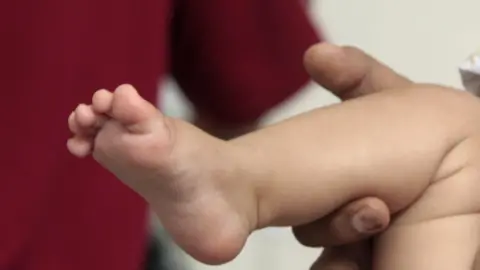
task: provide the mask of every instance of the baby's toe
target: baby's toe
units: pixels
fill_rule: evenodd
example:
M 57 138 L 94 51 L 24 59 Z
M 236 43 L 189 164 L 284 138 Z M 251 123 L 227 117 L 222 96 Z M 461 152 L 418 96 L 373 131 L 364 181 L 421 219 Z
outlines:
M 94 135 L 97 130 L 101 127 L 106 120 L 105 116 L 97 114 L 93 111 L 92 107 L 84 104 L 80 104 L 76 109 L 74 113 L 74 124 L 71 125 L 79 130 L 76 133 L 81 135 L 88 136 Z
M 76 114 L 74 110 L 69 116 L 68 121 L 68 125 L 71 132 L 75 134 L 79 134 L 81 133 L 81 129 L 78 125 L 77 121 L 76 120 Z
M 83 104 L 79 104 L 75 110 L 75 118 L 78 125 L 82 128 L 90 128 L 94 126 L 95 122 L 95 114 L 91 107 L 87 105 Z
M 104 114 L 108 113 L 111 109 L 112 107 L 113 97 L 113 93 L 110 92 L 104 89 L 102 89 L 95 92 L 92 98 L 92 107 L 95 112 L 99 114 Z
M 91 152 L 93 145 L 93 141 L 90 139 L 76 136 L 72 138 L 67 141 L 67 147 L 70 153 L 80 158 L 84 157 L 91 153 Z
M 134 87 L 127 84 L 118 86 L 113 95 L 112 108 L 109 116 L 123 124 L 128 131 L 135 133 L 147 133 L 151 132 L 153 127 L 152 123 L 160 121 L 164 121 L 163 117 L 159 117 L 160 113 L 154 105 L 142 98 Z

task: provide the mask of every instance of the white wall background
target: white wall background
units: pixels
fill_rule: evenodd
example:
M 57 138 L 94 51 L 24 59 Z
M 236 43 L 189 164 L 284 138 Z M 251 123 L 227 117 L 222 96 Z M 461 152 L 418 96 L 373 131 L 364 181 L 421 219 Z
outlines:
M 327 34 L 329 40 L 338 43 L 358 46 L 412 79 L 419 81 L 440 83 L 460 87 L 460 81 L 457 70 L 458 64 L 480 46 L 480 0 L 357 0 L 326 0 L 314 2 L 311 12 L 313 20 L 320 25 Z M 288 229 L 267 229 L 252 236 L 243 252 L 234 262 L 218 267 L 207 266 L 187 260 L 193 270 L 213 269 L 224 270 L 279 270 L 306 269 L 319 253 L 318 250 L 303 248 L 295 242 Z M 292 100 L 279 108 L 265 119 L 267 123 L 322 105 L 337 102 L 334 97 L 315 86 L 311 85 Z M 181 116 L 188 112 L 172 86 L 167 89 L 164 109 L 175 115 Z

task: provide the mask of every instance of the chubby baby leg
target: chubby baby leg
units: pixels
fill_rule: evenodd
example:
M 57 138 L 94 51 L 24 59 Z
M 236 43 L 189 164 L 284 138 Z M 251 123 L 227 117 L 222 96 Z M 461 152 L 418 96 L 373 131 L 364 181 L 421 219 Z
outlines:
M 438 270 L 449 269 L 470 270 L 480 266 L 477 258 L 480 244 L 480 197 L 477 193 L 480 189 L 480 166 L 469 165 L 445 179 L 441 179 L 431 185 L 420 199 L 394 219 L 390 228 L 376 239 L 374 258 L 374 270 L 395 270 L 406 269 L 413 270 L 434 269 Z M 480 154 L 480 147 L 474 147 L 478 142 L 466 142 L 464 149 L 472 153 L 474 148 Z M 465 158 L 469 153 L 458 153 Z M 480 164 L 476 161 L 472 164 Z
M 472 270 L 480 240 L 480 216 L 471 214 L 471 215 L 456 216 L 448 217 L 430 221 L 401 226 L 394 226 L 389 229 L 376 241 L 373 270 L 423 270 L 427 269 L 444 270 Z
M 259 201 L 258 226 L 295 226 L 308 223 L 323 217 L 348 202 L 366 196 L 374 196 L 385 201 L 393 213 L 403 210 L 417 200 L 432 183 L 433 179 L 441 179 L 457 171 L 467 161 L 450 158 L 451 154 L 467 137 L 480 132 L 477 115 L 480 115 L 480 103 L 469 95 L 455 90 L 429 86 L 422 86 L 417 88 L 389 90 L 301 115 L 279 124 L 239 138 L 232 142 L 249 151 L 249 159 L 243 160 L 250 175 Z

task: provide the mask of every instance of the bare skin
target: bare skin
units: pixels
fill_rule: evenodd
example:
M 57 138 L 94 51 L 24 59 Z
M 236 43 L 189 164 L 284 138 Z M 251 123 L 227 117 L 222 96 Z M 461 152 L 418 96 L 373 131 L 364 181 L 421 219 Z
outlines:
M 375 256 L 375 269 L 379 269 L 379 258 L 385 268 L 411 269 L 409 268 L 437 269 L 448 268 L 455 264 L 455 268 L 480 269 L 479 251 L 472 261 L 472 246 L 467 246 L 475 243 L 475 234 L 467 233 L 462 236 L 468 236 L 469 240 L 461 239 L 455 231 L 468 232 L 465 228 L 458 228 L 458 226 L 469 226 L 469 221 L 453 221 L 447 218 L 435 223 L 435 218 L 422 226 L 400 226 L 394 224 L 398 229 L 389 230 L 382 238 L 387 247 L 398 247 L 387 244 L 393 242 L 402 243 L 404 250 L 385 251 L 379 244 L 372 246 L 371 241 L 366 240 L 352 244 L 344 245 L 343 237 L 337 237 L 345 234 L 344 220 L 349 218 L 340 216 L 336 213 L 327 219 L 321 219 L 314 222 L 294 228 L 294 232 L 298 240 L 308 246 L 320 246 L 340 244 L 340 246 L 330 247 L 325 250 L 311 269 L 316 270 L 365 270 L 372 269 L 371 248 L 376 246 L 378 250 L 374 254 L 381 255 L 378 251 L 383 251 L 387 256 Z M 305 58 L 305 66 L 314 80 L 318 83 L 339 96 L 344 100 L 383 91 L 386 89 L 413 86 L 414 83 L 358 49 L 347 47 L 339 47 L 326 44 L 318 44 L 308 51 Z M 443 198 L 440 203 L 434 204 L 438 210 L 443 208 L 447 197 L 452 198 L 453 202 L 448 202 L 447 206 L 458 202 L 460 197 L 468 201 L 467 191 L 463 194 L 454 193 L 461 185 L 458 177 L 454 180 L 450 181 L 452 190 L 443 189 Z M 371 197 L 368 206 L 358 206 L 362 209 L 371 209 L 374 219 L 384 215 L 385 211 L 382 201 Z M 473 261 L 473 265 L 463 267 L 460 265 Z M 456 240 L 456 244 L 448 243 L 448 237 L 452 240 Z M 349 213 L 345 209 L 341 209 L 338 213 Z M 470 226 L 476 227 L 470 218 L 466 218 L 470 220 Z M 356 207 L 346 207 L 358 211 Z M 448 248 L 442 251 L 439 247 Z M 429 212 L 434 213 L 431 206 Z M 456 222 L 461 224 L 450 224 Z M 448 227 L 444 225 L 450 223 Z
M 370 237 L 384 230 L 388 226 L 390 218 L 390 212 L 386 204 L 380 199 L 373 197 L 367 197 L 349 203 L 328 216 L 307 224 L 294 227 L 293 232 L 298 241 L 309 247 L 326 247 L 310 270 L 367 270 L 372 269 L 371 250 L 372 246 Z M 393 70 L 386 65 L 357 48 L 346 46 L 337 46 L 326 43 L 320 43 L 311 47 L 304 56 L 304 66 L 314 81 L 321 86 L 336 95 L 343 101 L 394 88 L 408 88 L 414 84 L 411 80 Z
M 288 226 L 308 223 L 329 214 L 349 201 L 371 195 L 384 200 L 393 213 L 401 211 L 391 227 L 377 242 L 382 248 L 374 265 L 376 269 L 391 268 L 394 253 L 405 250 L 387 239 L 407 234 L 402 226 L 460 214 L 467 215 L 476 213 L 476 200 L 464 195 L 465 202 L 458 207 L 441 207 L 435 212 L 427 211 L 431 198 L 425 204 L 422 199 L 432 197 L 439 201 L 446 195 L 435 190 L 449 183 L 457 183 L 466 170 L 474 172 L 478 137 L 480 130 L 477 120 L 480 110 L 479 102 L 467 94 L 433 86 L 419 86 L 409 89 L 394 89 L 307 113 L 279 124 L 228 142 L 218 140 L 183 122 L 167 118 L 139 96 L 131 86 L 121 86 L 113 93 L 101 90 L 95 94 L 91 106 L 81 106 L 70 116 L 70 128 L 78 135 L 68 142 L 69 151 L 78 156 L 88 155 L 93 146 L 94 157 L 121 180 L 145 197 L 179 245 L 193 256 L 204 262 L 217 263 L 230 260 L 240 251 L 247 237 L 253 230 L 267 226 Z M 457 232 L 466 226 L 475 227 L 477 220 L 473 218 L 450 223 L 450 230 Z M 473 187 L 477 174 L 472 172 L 463 181 Z M 455 237 L 471 239 L 472 247 L 476 243 L 467 230 Z M 460 266 L 459 260 L 465 263 L 471 258 L 465 255 L 451 264 Z M 403 245 L 412 248 L 411 243 Z M 417 269 L 415 264 L 409 268 Z

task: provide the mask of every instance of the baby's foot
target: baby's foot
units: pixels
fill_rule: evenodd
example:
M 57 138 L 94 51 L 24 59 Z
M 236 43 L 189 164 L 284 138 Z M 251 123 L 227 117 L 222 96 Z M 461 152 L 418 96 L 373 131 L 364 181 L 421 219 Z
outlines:
M 133 87 L 124 84 L 113 93 L 103 90 L 97 91 L 93 97 L 92 105 L 79 105 L 69 118 L 69 126 L 75 136 L 68 141 L 67 146 L 71 153 L 79 157 L 83 157 L 91 153 L 98 162 L 146 199 L 157 214 L 165 227 L 183 249 L 197 259 L 207 263 L 215 264 L 225 262 L 235 257 L 243 246 L 248 235 L 256 226 L 256 202 L 253 192 L 243 179 L 238 179 L 236 162 L 239 158 L 237 149 L 225 142 L 214 138 L 185 122 L 169 118 L 163 115 L 151 104 L 140 97 Z

